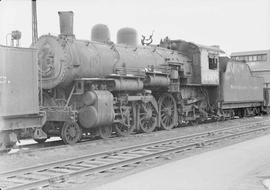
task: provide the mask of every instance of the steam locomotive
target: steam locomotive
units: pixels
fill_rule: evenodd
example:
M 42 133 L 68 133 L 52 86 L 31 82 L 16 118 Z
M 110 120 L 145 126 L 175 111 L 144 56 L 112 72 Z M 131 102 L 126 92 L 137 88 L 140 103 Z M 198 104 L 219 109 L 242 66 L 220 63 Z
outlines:
M 60 32 L 59 36 L 47 35 L 41 36 L 32 48 L 33 55 L 32 62 L 37 68 L 39 77 L 34 78 L 32 86 L 40 89 L 31 94 L 34 98 L 27 102 L 34 102 L 28 114 L 7 114 L 7 111 L 1 113 L 4 123 L 0 137 L 2 146 L 7 147 L 13 144 L 21 134 L 22 128 L 30 129 L 33 138 L 38 142 L 45 142 L 50 136 L 60 136 L 66 144 L 73 144 L 81 140 L 85 136 L 99 136 L 103 138 L 108 138 L 115 132 L 124 137 L 134 132 L 143 132 L 147 133 L 160 129 L 169 130 L 177 126 L 189 123 L 195 123 L 213 118 L 218 119 L 258 114 L 265 110 L 267 106 L 264 100 L 264 78 L 254 77 L 245 63 L 232 61 L 219 55 L 224 52 L 217 46 L 205 46 L 181 40 L 171 40 L 167 37 L 157 45 L 142 46 L 137 44 L 137 31 L 131 28 L 120 29 L 117 34 L 117 43 L 110 42 L 110 33 L 107 26 L 101 24 L 94 26 L 92 30 L 91 41 L 77 39 L 73 33 L 73 12 L 59 12 Z

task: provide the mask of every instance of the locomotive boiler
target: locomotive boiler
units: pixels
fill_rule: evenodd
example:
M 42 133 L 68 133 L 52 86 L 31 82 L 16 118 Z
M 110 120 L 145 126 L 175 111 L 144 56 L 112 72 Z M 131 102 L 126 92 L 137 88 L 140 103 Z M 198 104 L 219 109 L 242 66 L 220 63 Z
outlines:
M 153 48 L 146 46 L 138 46 L 137 41 L 137 34 L 135 30 L 130 28 L 124 28 L 118 32 L 117 44 L 110 43 L 109 29 L 104 25 L 98 25 L 93 28 L 92 33 L 97 35 L 92 35 L 91 41 L 75 39 L 73 32 L 73 16 L 72 12 L 60 12 L 60 34 L 58 37 L 50 35 L 45 35 L 40 37 L 35 45 L 35 47 L 39 49 L 38 58 L 38 63 L 42 77 L 42 89 L 51 89 L 57 87 L 66 87 L 77 78 L 82 78 L 86 77 L 91 78 L 102 78 L 111 75 L 121 68 L 127 69 L 132 68 L 138 71 L 149 66 L 155 67 L 157 66 L 166 64 L 166 59 L 169 59 L 178 62 L 186 58 L 172 51 L 160 48 Z M 133 89 L 130 85 L 130 90 L 139 90 L 143 86 L 139 85 L 135 85 Z

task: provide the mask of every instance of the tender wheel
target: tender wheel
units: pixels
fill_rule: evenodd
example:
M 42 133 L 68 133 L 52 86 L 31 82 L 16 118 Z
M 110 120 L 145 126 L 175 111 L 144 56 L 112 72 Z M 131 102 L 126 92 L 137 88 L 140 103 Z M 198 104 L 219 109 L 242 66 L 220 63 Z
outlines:
M 72 145 L 76 143 L 81 139 L 82 135 L 82 131 L 78 124 L 75 122 L 65 122 L 62 128 L 61 133 L 61 137 L 64 143 Z
M 112 125 L 105 125 L 107 126 L 102 126 L 98 128 L 98 131 L 99 135 L 102 139 L 106 139 L 111 137 L 112 133 Z
M 173 96 L 169 94 L 163 94 L 159 99 L 158 103 L 160 115 L 160 124 L 162 129 L 169 130 L 173 128 L 173 127 L 177 125 L 177 109 L 176 102 Z
M 135 129 L 135 118 L 136 120 L 135 111 L 136 113 L 135 109 L 136 109 L 134 105 L 131 107 L 129 107 L 122 112 L 121 114 L 122 116 L 120 121 L 122 122 L 116 123 L 114 124 L 114 128 L 118 135 L 121 136 L 127 136 L 131 134 Z
M 155 108 L 151 102 L 147 102 L 149 103 L 143 104 L 141 105 L 139 109 L 139 126 L 141 131 L 145 133 L 153 132 L 157 125 L 157 113 Z

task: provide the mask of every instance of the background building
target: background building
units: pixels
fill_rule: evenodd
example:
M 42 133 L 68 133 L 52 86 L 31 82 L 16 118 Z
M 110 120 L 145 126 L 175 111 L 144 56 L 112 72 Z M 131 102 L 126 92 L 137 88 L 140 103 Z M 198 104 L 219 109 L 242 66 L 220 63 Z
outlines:
M 239 52 L 235 52 L 231 54 L 231 58 L 234 60 L 241 61 L 245 61 L 249 66 L 251 70 L 255 76 L 260 76 L 264 78 L 265 79 L 265 83 L 270 83 L 270 50 L 261 50 L 257 51 L 253 51 Z

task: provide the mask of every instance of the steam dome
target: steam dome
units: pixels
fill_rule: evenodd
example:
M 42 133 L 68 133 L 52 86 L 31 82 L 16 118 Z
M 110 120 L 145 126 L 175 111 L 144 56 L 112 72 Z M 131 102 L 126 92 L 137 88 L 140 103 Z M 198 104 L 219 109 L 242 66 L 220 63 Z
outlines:
M 110 32 L 108 26 L 103 24 L 98 24 L 94 26 L 91 31 L 91 40 L 94 41 L 105 43 L 104 42 L 110 41 Z
M 119 44 L 123 44 L 132 46 L 136 46 L 138 44 L 137 40 L 138 42 L 137 31 L 135 29 L 131 28 L 124 28 L 120 29 L 117 33 L 117 43 Z

